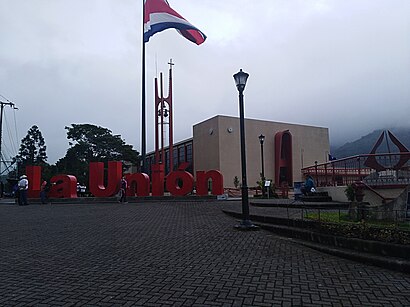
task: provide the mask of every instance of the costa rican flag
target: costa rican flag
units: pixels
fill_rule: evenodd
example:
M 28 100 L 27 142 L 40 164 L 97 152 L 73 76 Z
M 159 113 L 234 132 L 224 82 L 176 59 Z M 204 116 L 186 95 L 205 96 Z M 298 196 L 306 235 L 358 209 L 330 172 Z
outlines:
M 169 28 L 174 28 L 183 36 L 187 39 L 199 45 L 205 41 L 206 37 L 203 33 L 171 8 L 166 0 L 145 0 L 144 13 L 144 43 L 149 41 L 149 38 L 155 34 Z

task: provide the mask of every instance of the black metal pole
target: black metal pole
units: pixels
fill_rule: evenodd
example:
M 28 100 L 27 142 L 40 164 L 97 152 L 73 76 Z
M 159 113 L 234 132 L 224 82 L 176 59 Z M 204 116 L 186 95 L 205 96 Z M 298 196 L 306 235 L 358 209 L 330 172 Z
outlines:
M 264 198 L 266 194 L 265 191 L 265 183 L 264 166 L 264 159 L 263 146 L 263 142 L 264 141 L 260 140 L 261 150 L 261 171 L 262 189 L 262 195 Z
M 265 180 L 264 169 L 264 153 L 263 142 L 261 142 L 261 174 L 263 182 Z
M 242 195 L 242 206 L 243 220 L 242 222 L 243 226 L 251 225 L 249 214 L 248 186 L 247 185 L 246 161 L 245 138 L 244 112 L 243 90 L 239 90 L 239 97 L 240 119 L 240 133 L 241 157 L 242 179 L 242 189 L 241 187 Z
M 241 191 L 242 201 L 242 221 L 240 225 L 234 226 L 240 230 L 249 230 L 258 229 L 260 228 L 254 225 L 250 222 L 248 191 L 246 169 L 246 160 L 245 137 L 244 109 L 244 104 L 243 93 L 246 83 L 249 74 L 245 73 L 242 70 L 233 76 L 235 80 L 239 94 L 239 100 L 240 122 L 240 135 L 241 157 L 242 181 Z

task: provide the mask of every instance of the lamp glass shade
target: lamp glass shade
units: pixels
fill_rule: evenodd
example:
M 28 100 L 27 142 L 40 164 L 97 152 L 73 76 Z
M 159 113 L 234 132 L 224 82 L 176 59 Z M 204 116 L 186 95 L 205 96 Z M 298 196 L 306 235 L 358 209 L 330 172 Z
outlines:
M 259 138 L 258 136 L 260 143 L 261 144 L 263 144 L 265 139 L 265 137 L 262 133 L 260 136 L 259 134 Z
M 246 85 L 247 79 L 249 76 L 249 74 L 245 72 L 241 71 L 243 70 L 241 68 L 240 71 L 237 73 L 233 75 L 236 85 L 239 91 L 240 90 L 244 90 L 244 89 Z

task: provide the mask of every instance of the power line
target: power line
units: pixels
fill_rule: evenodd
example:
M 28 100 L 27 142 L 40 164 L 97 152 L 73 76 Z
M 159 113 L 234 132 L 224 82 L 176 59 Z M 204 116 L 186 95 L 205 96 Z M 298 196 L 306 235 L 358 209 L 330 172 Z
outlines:
M 10 126 L 10 124 L 7 119 L 7 117 L 5 117 L 5 122 L 7 130 L 8 139 L 10 143 L 11 147 L 11 151 L 17 154 L 18 148 L 18 139 L 13 136 L 12 130 Z
M 4 96 L 0 94 L 1 98 L 2 96 L 5 101 L 1 101 L 0 99 L 0 174 L 2 173 L 1 170 L 2 163 L 4 163 L 2 148 L 2 135 L 3 117 L 3 111 L 5 106 L 9 106 L 16 110 L 17 108 L 13 102 L 12 102 Z

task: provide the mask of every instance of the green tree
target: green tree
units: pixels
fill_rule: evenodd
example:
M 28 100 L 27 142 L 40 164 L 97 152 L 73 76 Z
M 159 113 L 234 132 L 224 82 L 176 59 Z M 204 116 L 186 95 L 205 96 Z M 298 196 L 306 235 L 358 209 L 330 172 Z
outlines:
M 37 125 L 33 125 L 28 131 L 26 136 L 22 139 L 19 151 L 19 154 L 14 158 L 17 160 L 18 170 L 19 175 L 25 172 L 25 167 L 29 165 L 43 166 L 47 166 L 47 158 L 45 141 L 40 130 Z
M 106 128 L 89 124 L 73 124 L 69 127 L 65 127 L 70 147 L 67 151 L 66 156 L 59 160 L 55 165 L 60 173 L 65 173 L 75 175 L 79 182 L 88 182 L 87 178 L 89 162 L 128 161 L 132 164 L 137 164 L 139 160 L 139 155 L 138 151 L 134 150 L 132 146 L 127 144 L 122 140 L 120 135 L 113 135 L 111 130 Z

